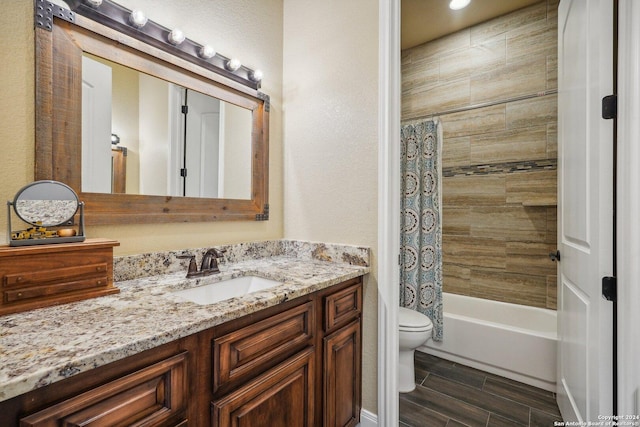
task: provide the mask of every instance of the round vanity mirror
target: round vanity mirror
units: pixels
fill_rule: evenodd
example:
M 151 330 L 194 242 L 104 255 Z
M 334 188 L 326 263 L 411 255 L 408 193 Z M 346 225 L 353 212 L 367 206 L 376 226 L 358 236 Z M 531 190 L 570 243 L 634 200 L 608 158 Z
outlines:
M 34 182 L 22 188 L 16 195 L 13 203 L 15 212 L 20 219 L 30 224 L 46 227 L 52 227 L 61 225 L 66 223 L 72 219 L 78 210 L 79 202 L 78 197 L 72 188 L 61 182 L 44 180 Z

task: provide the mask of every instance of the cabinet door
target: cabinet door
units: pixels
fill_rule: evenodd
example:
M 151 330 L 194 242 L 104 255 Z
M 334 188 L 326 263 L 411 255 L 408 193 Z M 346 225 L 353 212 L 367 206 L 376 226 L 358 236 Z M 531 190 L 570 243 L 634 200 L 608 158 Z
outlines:
M 358 318 L 356 321 L 344 327 L 332 334 L 324 338 L 324 369 L 323 378 L 324 400 L 324 427 L 332 426 L 356 426 L 359 422 L 361 403 L 361 322 Z
M 34 427 L 115 426 L 134 425 L 139 427 L 152 426 L 186 426 L 187 372 L 187 351 L 165 360 L 50 407 L 20 420 L 20 425 L 24 427 Z
M 239 426 L 248 427 L 274 427 L 313 426 L 314 420 L 314 348 L 309 348 L 268 371 L 223 398 L 212 403 L 212 426 L 223 427 Z

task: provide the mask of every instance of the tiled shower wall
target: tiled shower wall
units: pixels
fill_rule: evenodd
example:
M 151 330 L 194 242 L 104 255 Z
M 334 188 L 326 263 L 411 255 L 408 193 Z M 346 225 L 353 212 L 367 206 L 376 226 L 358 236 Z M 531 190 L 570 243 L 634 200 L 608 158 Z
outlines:
M 557 0 L 546 0 L 523 9 L 402 52 L 402 119 L 404 124 L 437 114 L 441 121 L 443 132 L 443 254 L 444 291 L 483 298 L 539 307 L 556 308 L 556 266 L 547 255 L 556 249 L 557 89 Z M 477 105 L 485 105 L 464 112 L 440 113 Z M 540 95 L 528 99 L 516 100 L 529 95 Z

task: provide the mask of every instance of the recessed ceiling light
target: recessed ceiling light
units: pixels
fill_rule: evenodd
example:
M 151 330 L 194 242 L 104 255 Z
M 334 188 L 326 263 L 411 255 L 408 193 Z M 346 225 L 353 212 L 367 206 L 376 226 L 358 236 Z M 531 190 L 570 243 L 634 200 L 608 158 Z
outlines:
M 471 0 L 451 0 L 449 4 L 450 9 L 454 10 L 458 10 L 468 6 Z

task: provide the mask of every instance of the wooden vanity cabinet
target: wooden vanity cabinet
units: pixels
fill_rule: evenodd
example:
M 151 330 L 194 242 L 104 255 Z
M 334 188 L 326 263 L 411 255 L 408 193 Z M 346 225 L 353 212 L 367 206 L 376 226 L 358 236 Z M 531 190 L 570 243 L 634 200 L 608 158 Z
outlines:
M 0 426 L 6 427 L 51 426 L 116 426 L 125 425 L 169 427 L 198 426 L 198 408 L 191 405 L 190 397 L 198 393 L 191 380 L 195 375 L 197 341 L 194 336 L 190 336 L 51 384 L 0 403 Z M 73 364 L 65 369 L 74 370 Z
M 362 280 L 358 278 L 344 283 L 337 290 L 333 288 L 322 293 L 319 297 L 323 307 L 323 323 L 319 330 L 323 331 L 322 342 L 318 344 L 318 348 L 322 348 L 322 394 L 323 398 L 322 411 L 322 426 L 327 427 L 351 427 L 356 425 L 360 422 L 361 400 L 361 390 L 362 326 L 361 322 L 362 308 Z
M 212 340 L 212 385 L 214 396 L 211 405 L 211 426 L 262 426 L 279 427 L 300 426 L 351 427 L 359 424 L 361 404 L 361 352 L 362 278 L 355 278 L 309 296 L 294 300 L 278 307 L 279 312 L 271 315 L 264 313 L 259 321 L 243 317 L 241 324 L 229 323 L 217 329 Z M 289 309 L 287 304 L 297 304 Z
M 267 426 L 271 427 L 354 426 L 359 422 L 361 399 L 361 338 L 362 278 L 357 278 L 318 292 L 294 299 L 158 347 L 69 378 L 0 403 L 0 425 L 31 427 L 60 426 L 123 426 L 127 425 L 172 427 L 179 426 Z

